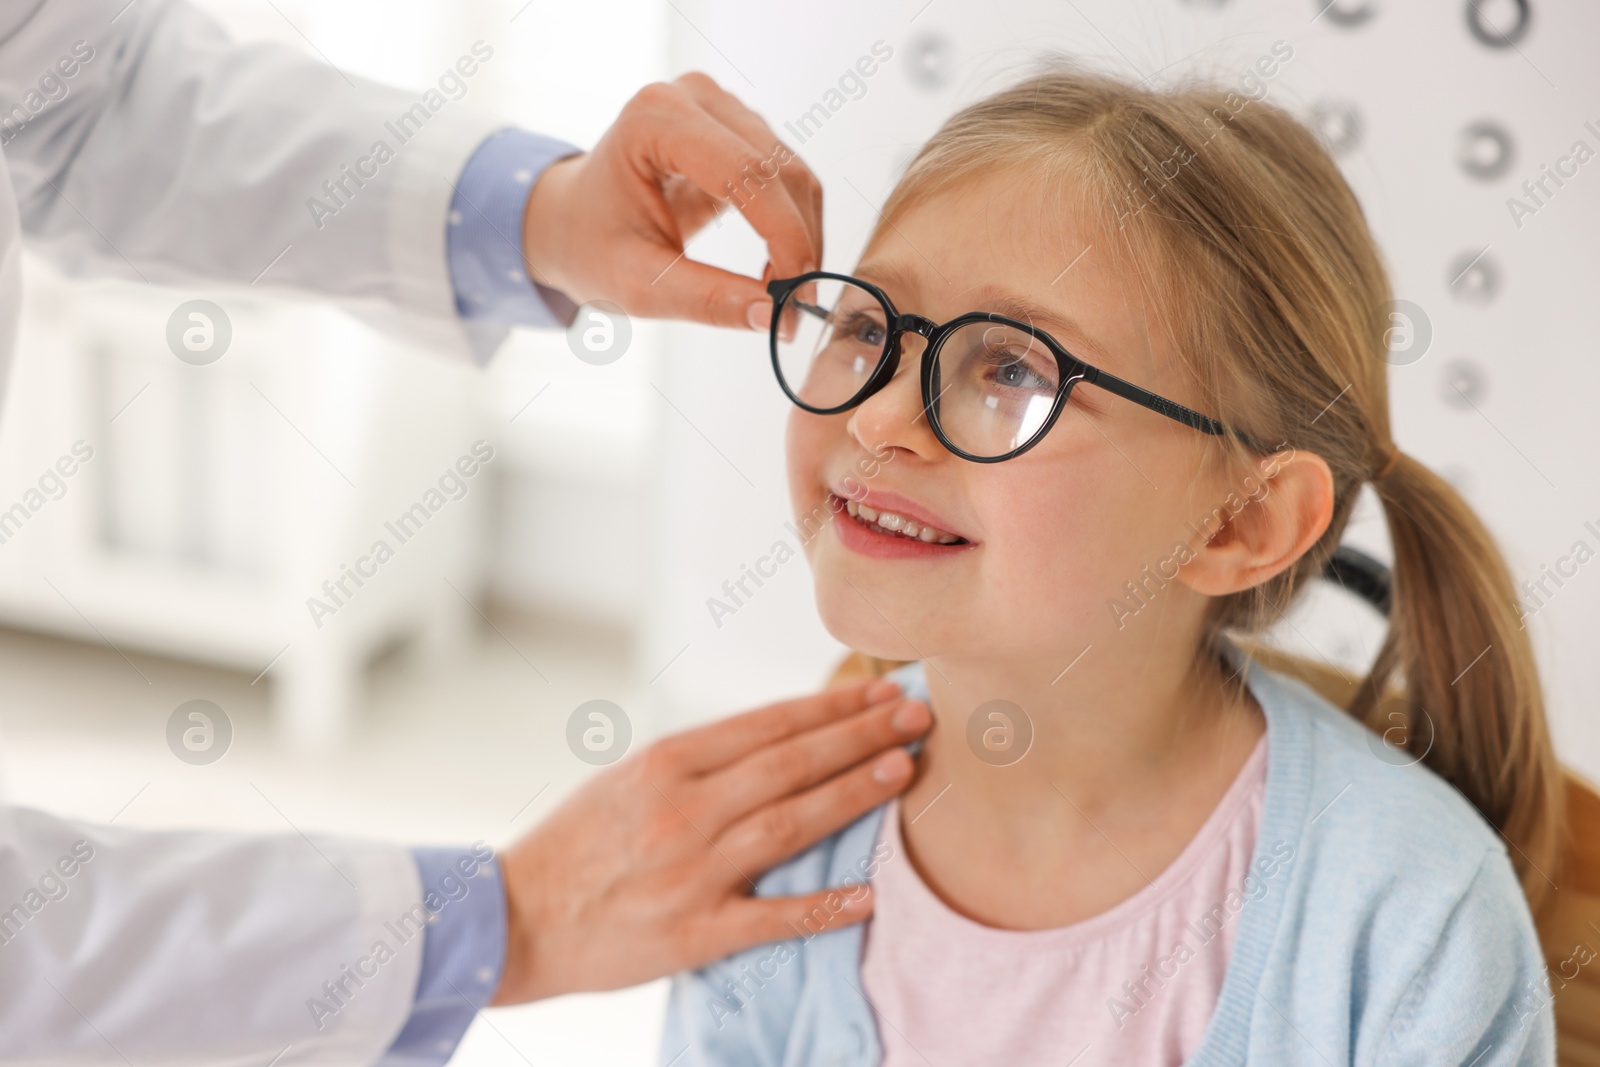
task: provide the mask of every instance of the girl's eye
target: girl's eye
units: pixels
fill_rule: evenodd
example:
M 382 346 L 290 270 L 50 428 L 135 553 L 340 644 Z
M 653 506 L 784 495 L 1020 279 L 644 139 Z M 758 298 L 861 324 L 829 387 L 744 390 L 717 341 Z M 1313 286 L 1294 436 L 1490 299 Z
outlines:
M 1054 383 L 1035 371 L 1027 361 L 1028 353 L 1010 350 L 989 353 L 987 360 L 991 365 L 990 379 L 1003 388 L 1036 391 L 1054 391 Z
M 981 351 L 979 372 L 981 379 L 989 386 L 1005 392 L 1018 392 L 1034 394 L 1053 394 L 1056 389 L 1056 364 L 1049 355 L 1032 347 L 1020 348 L 1010 345 L 986 347 Z
M 839 335 L 854 343 L 874 347 L 881 347 L 884 343 L 887 331 L 883 323 L 869 315 L 857 312 L 846 315 L 836 328 Z

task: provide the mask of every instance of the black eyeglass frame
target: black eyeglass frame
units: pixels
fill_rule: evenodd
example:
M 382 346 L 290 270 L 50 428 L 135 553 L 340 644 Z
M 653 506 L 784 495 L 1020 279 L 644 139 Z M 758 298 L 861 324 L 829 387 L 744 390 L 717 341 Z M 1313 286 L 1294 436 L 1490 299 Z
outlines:
M 919 315 L 899 313 L 885 292 L 871 283 L 848 275 L 816 270 L 791 278 L 770 280 L 765 287 L 774 302 L 769 345 L 773 369 L 783 391 L 800 408 L 816 415 L 833 415 L 854 408 L 883 388 L 896 374 L 901 354 L 900 338 L 909 331 L 926 339 L 920 370 L 922 398 L 929 424 L 942 445 L 955 455 L 974 462 L 993 463 L 1015 458 L 1040 442 L 1058 420 L 1074 385 L 1083 380 L 1157 413 L 1212 436 L 1232 436 L 1260 454 L 1271 453 L 1240 431 L 1230 431 L 1221 422 L 1153 393 L 1080 360 L 1047 333 L 1031 325 L 995 313 L 971 311 L 941 324 Z M 936 390 L 937 356 L 942 344 L 960 328 L 980 321 L 1013 327 L 1043 342 L 1057 361 L 1060 379 L 1049 416 L 1025 443 L 999 456 L 987 457 L 969 453 L 952 442 L 939 422 Z M 810 405 L 797 396 L 780 369 L 779 334 L 783 307 L 795 290 L 807 282 L 830 279 L 855 286 L 873 295 L 883 308 L 888 332 L 882 357 L 861 388 L 845 402 L 825 409 Z

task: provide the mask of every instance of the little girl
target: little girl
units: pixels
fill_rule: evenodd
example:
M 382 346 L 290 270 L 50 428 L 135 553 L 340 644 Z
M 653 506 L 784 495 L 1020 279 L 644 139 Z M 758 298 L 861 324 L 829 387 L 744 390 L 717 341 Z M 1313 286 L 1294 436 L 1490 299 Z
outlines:
M 874 658 L 918 661 L 895 675 L 937 718 L 908 793 L 761 880 L 759 893 L 873 893 L 873 919 L 847 928 L 820 907 L 784 941 L 678 978 L 672 994 L 662 1062 L 736 1065 L 1325 1064 L 1553 1064 L 1549 994 L 1531 916 L 1557 852 L 1557 776 L 1533 662 L 1505 566 L 1485 529 L 1446 482 L 1392 444 L 1384 373 L 1389 282 L 1356 199 L 1317 140 L 1280 109 L 1205 89 L 1160 91 L 1065 67 L 983 101 L 952 117 L 911 162 L 854 272 L 774 281 L 773 367 L 796 408 L 788 429 L 788 473 L 825 623 L 842 642 Z M 1353 707 L 1342 710 L 1254 659 L 1249 639 L 1280 618 L 1333 551 L 1364 483 L 1375 486 L 1394 542 L 1392 631 Z M 1395 723 L 1378 720 L 1399 690 L 1408 711 Z

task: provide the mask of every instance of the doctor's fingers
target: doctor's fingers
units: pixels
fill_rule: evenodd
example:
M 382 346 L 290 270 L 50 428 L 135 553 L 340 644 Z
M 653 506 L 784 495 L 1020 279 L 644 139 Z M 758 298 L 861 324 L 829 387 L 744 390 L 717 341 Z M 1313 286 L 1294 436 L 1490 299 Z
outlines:
M 799 209 L 811 237 L 813 270 L 820 265 L 823 242 L 822 217 L 823 192 L 820 182 L 793 151 L 782 142 L 763 119 L 703 72 L 688 72 L 676 80 L 706 111 L 763 152 L 763 168 L 757 173 L 742 173 L 735 182 L 733 199 L 736 207 L 745 199 L 760 196 L 774 180 L 781 182 Z
M 720 959 L 752 946 L 813 935 L 857 923 L 871 917 L 873 904 L 871 888 L 864 880 L 855 884 L 802 896 L 765 898 L 741 898 L 728 903 L 711 921 L 711 928 L 705 936 L 708 960 Z
M 687 241 L 688 235 L 696 233 L 715 218 L 724 208 L 725 201 L 710 196 L 682 176 L 673 176 L 661 184 L 661 194 L 666 203 L 677 226 L 678 235 Z
M 710 196 L 735 202 L 768 245 L 769 259 L 782 275 L 801 273 L 820 262 L 820 249 L 814 244 L 804 211 L 784 183 L 764 177 L 782 172 L 771 148 L 753 144 L 704 108 L 684 87 L 676 84 L 656 83 L 639 91 L 618 120 L 639 126 L 626 140 L 639 171 L 658 175 L 681 174 Z M 747 195 L 740 191 L 745 180 L 766 180 L 760 195 Z
M 809 731 L 862 714 L 870 707 L 900 697 L 900 687 L 891 680 L 879 678 L 840 684 L 817 693 L 775 703 L 664 738 L 654 744 L 682 775 L 705 775 L 731 765 L 756 752 Z
M 682 254 L 660 254 L 658 263 L 650 268 L 656 279 L 636 288 L 633 298 L 625 303 L 629 312 L 647 317 L 685 319 L 717 327 L 768 330 L 772 311 L 771 302 L 762 283 L 753 278 L 696 261 Z
M 905 749 L 896 747 L 871 761 L 798 794 L 766 806 L 740 820 L 717 837 L 716 849 L 742 872 L 766 871 L 900 793 L 911 780 L 914 763 Z
M 762 809 L 818 785 L 896 746 L 901 746 L 922 735 L 932 724 L 931 714 L 924 703 L 912 700 L 893 700 L 871 707 L 867 712 L 813 730 L 748 755 L 739 762 L 704 779 L 697 787 L 706 806 L 702 824 L 713 835 Z

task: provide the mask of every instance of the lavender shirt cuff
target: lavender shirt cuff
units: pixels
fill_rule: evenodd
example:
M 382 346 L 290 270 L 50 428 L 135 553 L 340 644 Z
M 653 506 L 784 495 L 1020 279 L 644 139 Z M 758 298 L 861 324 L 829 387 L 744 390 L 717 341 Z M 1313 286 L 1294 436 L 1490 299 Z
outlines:
M 504 885 L 501 870 L 490 849 L 480 844 L 472 848 L 416 848 L 412 850 L 423 890 L 423 906 L 429 912 L 417 989 L 411 1013 L 398 1036 L 379 1063 L 381 1067 L 441 1067 L 450 1059 L 477 1012 L 489 1002 L 499 985 L 504 963 L 507 933 Z
M 449 215 L 447 257 L 456 306 L 480 364 L 488 360 L 511 326 L 567 326 L 576 314 L 576 305 L 561 292 L 529 280 L 522 252 L 523 217 L 528 193 L 550 163 L 582 151 L 569 143 L 521 129 L 506 128 L 488 137 L 468 160 L 457 181 Z

